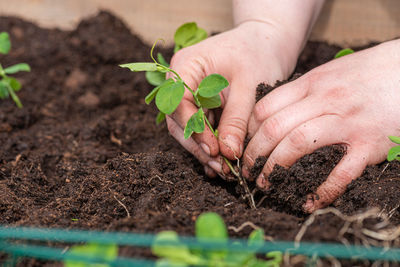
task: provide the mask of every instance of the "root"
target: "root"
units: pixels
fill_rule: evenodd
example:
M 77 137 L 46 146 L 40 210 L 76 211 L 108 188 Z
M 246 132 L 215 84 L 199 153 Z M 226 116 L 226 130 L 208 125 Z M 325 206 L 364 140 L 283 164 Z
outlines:
M 116 201 L 124 208 L 127 213 L 127 217 L 130 218 L 131 217 L 129 211 L 125 205 L 119 200 L 118 200 L 116 196 L 115 195 L 113 196 Z
M 262 228 L 256 225 L 252 222 L 251 221 L 247 221 L 243 223 L 243 224 L 238 227 L 232 226 L 228 226 L 228 229 L 234 231 L 236 233 L 240 232 L 241 231 L 246 227 L 250 227 L 254 230 L 257 230 Z M 274 241 L 273 237 L 264 235 L 264 240 L 273 241 Z

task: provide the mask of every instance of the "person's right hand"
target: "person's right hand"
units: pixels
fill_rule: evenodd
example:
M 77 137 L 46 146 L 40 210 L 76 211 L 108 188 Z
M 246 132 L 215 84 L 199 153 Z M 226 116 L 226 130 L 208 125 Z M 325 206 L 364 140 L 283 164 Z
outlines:
M 219 138 L 215 137 L 207 126 L 204 132 L 200 134 L 195 134 L 189 139 L 184 139 L 183 130 L 188 120 L 198 109 L 190 92 L 186 89 L 182 102 L 174 113 L 167 117 L 167 121 L 169 132 L 179 143 L 196 157 L 205 167 L 206 175 L 213 177 L 218 173 L 222 176 L 230 171 L 226 165 L 223 170 L 220 154 L 231 160 L 242 157 L 244 140 L 247 133 L 247 126 L 250 115 L 255 104 L 255 95 L 257 83 L 264 82 L 273 84 L 278 80 L 286 79 L 291 73 L 295 67 L 300 45 L 285 30 L 276 25 L 263 22 L 247 21 L 231 30 L 209 38 L 197 44 L 179 51 L 172 57 L 171 66 L 193 90 L 196 90 L 201 80 L 208 75 L 217 73 L 225 77 L 231 85 L 221 92 L 222 113 L 211 110 L 206 113 L 212 124 L 219 120 L 218 128 Z

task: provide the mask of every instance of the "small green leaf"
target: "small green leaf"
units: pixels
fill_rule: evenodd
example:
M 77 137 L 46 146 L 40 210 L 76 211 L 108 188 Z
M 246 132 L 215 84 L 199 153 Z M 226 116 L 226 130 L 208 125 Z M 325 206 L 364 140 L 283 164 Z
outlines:
M 184 47 L 187 47 L 195 44 L 198 43 L 203 40 L 207 38 L 208 36 L 207 32 L 203 29 L 198 27 L 194 37 L 186 42 L 186 43 Z
M 161 86 L 158 86 L 154 88 L 145 98 L 145 102 L 148 106 L 151 102 L 155 97 L 160 87 Z
M 400 137 L 394 136 L 389 136 L 389 139 L 393 142 L 397 144 L 400 144 Z
M 201 239 L 202 238 L 209 240 L 211 239 L 215 239 L 219 241 L 223 241 L 227 240 L 228 236 L 227 229 L 225 224 L 221 216 L 216 213 L 212 212 L 202 213 L 197 219 L 195 225 L 196 237 Z
M 128 68 L 132 71 L 134 72 L 145 71 L 158 71 L 156 63 L 140 62 L 138 63 L 130 63 L 118 65 L 122 68 Z
M 205 128 L 204 113 L 201 107 L 197 112 L 192 115 L 186 125 L 184 131 L 184 138 L 187 139 L 194 133 L 192 132 L 201 133 L 203 132 Z
M 8 84 L 3 81 L 0 81 L 0 99 L 4 99 L 8 97 L 9 97 L 8 86 Z
M 11 48 L 11 43 L 9 38 L 9 34 L 6 32 L 1 32 L 0 35 L 0 53 L 4 54 L 8 54 Z
M 166 74 L 162 72 L 154 71 L 146 71 L 145 75 L 146 79 L 150 84 L 154 86 L 158 86 L 162 84 L 166 79 Z
M 266 255 L 267 258 L 271 258 L 271 259 L 267 261 L 268 265 L 265 266 L 277 267 L 281 266 L 282 260 L 283 262 L 283 256 L 282 252 L 278 251 L 270 251 L 272 252 L 268 252 Z
M 396 160 L 400 160 L 400 146 L 394 146 L 396 147 L 392 147 L 389 151 L 387 156 L 387 160 L 390 161 Z
M 203 79 L 200 83 L 198 89 L 198 94 L 204 97 L 208 98 L 216 95 L 229 85 L 229 82 L 222 76 L 218 74 L 211 74 Z
M 160 111 L 157 115 L 156 119 L 156 123 L 157 125 L 161 123 L 161 122 L 165 120 L 166 116 L 166 114 L 165 114 Z
M 220 95 L 217 94 L 217 95 L 207 98 L 203 97 L 199 95 L 197 96 L 200 103 L 202 107 L 209 109 L 211 109 L 216 108 L 221 106 L 221 100 Z
M 183 82 L 179 81 L 175 82 L 167 82 L 161 85 L 156 96 L 156 105 L 160 111 L 164 113 L 169 115 L 174 112 L 180 103 L 183 97 L 184 93 L 184 86 Z
M 25 71 L 29 72 L 31 70 L 29 65 L 25 63 L 21 63 L 10 66 L 4 69 L 4 72 L 7 74 L 12 74 L 16 73 L 20 71 Z
M 18 91 L 20 90 L 22 86 L 20 82 L 14 78 L 12 77 L 6 77 L 5 79 L 9 84 L 14 91 Z
M 113 244 L 107 244 L 87 243 L 89 244 L 73 246 L 67 253 L 71 255 L 92 256 L 100 259 L 104 261 L 111 261 L 117 258 L 118 254 L 118 249 L 117 245 Z M 107 267 L 111 265 L 105 264 L 91 264 L 83 262 L 78 262 L 67 260 L 63 263 L 65 267 Z
M 188 23 L 186 23 L 180 26 L 176 31 L 174 37 L 175 44 L 176 44 L 183 47 L 187 42 L 195 36 L 198 28 L 196 23 L 192 22 Z
M 249 236 L 248 240 L 248 244 L 249 246 L 253 246 L 257 248 L 262 246 L 264 243 L 264 233 L 263 229 L 255 229 L 257 230 L 253 230 Z
M 349 48 L 347 48 L 340 50 L 334 57 L 335 59 L 346 55 L 354 53 L 354 50 L 353 50 Z
M 170 66 L 161 53 L 157 53 L 157 59 L 160 64 L 166 67 L 169 67 Z
M 159 257 L 165 258 L 169 260 L 173 263 L 175 262 L 177 263 L 195 265 L 199 263 L 200 259 L 198 256 L 194 255 L 189 251 L 188 247 L 180 242 L 177 233 L 173 231 L 162 231 L 156 235 L 154 242 L 151 248 L 153 254 Z

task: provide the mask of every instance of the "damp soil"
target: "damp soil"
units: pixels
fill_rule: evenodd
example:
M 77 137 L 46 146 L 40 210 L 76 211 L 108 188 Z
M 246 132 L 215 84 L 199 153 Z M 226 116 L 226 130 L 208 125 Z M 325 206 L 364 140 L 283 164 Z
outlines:
M 200 164 L 169 135 L 165 124 L 155 125 L 156 107 L 145 105 L 144 98 L 152 88 L 146 83 L 144 75 L 118 68 L 118 64 L 135 61 L 148 61 L 150 47 L 129 31 L 122 21 L 106 11 L 82 21 L 74 31 L 67 31 L 43 29 L 29 22 L 14 17 L 0 17 L 0 29 L 10 33 L 13 46 L 10 55 L 0 57 L 3 66 L 21 62 L 29 63 L 33 71 L 16 75 L 23 83 L 23 88 L 18 94 L 25 108 L 19 110 L 11 100 L 0 100 L 0 225 L 51 227 L 74 229 L 88 229 L 153 233 L 169 228 L 187 236 L 194 234 L 194 223 L 198 215 L 206 211 L 217 211 L 229 226 L 238 227 L 249 221 L 265 230 L 266 234 L 276 240 L 293 240 L 307 216 L 300 210 L 307 194 L 313 192 L 324 180 L 345 153 L 345 149 L 337 145 L 323 148 L 301 159 L 288 169 L 277 166 L 269 178 L 273 187 L 267 192 L 257 192 L 255 196 L 259 207 L 253 211 L 242 197 L 236 183 L 206 177 Z M 331 205 L 347 214 L 354 214 L 376 206 L 391 214 L 392 224 L 400 224 L 399 200 L 400 196 L 400 164 L 384 162 L 378 165 L 367 167 L 363 174 L 348 187 L 346 193 Z M 317 42 L 309 42 L 299 59 L 295 73 L 303 73 L 330 60 L 340 47 Z M 338 241 L 338 232 L 344 224 L 342 220 L 332 215 L 320 216 L 317 222 L 310 226 L 303 239 L 310 241 Z M 252 229 L 246 226 L 240 231 L 230 230 L 230 236 L 246 237 Z M 274 89 L 262 83 L 259 87 L 260 94 Z M 40 262 L 25 263 L 31 266 L 41 266 Z M 164 54 L 171 57 L 171 49 L 165 49 Z

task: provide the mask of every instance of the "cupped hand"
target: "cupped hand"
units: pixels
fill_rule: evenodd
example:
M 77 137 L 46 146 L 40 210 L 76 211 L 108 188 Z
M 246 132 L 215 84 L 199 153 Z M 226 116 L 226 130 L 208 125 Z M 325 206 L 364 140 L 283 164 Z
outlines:
M 380 163 L 386 158 L 388 150 L 394 145 L 387 137 L 391 135 L 400 136 L 400 40 L 395 40 L 332 61 L 313 70 L 296 80 L 272 91 L 256 104 L 249 122 L 249 134 L 251 139 L 244 154 L 244 175 L 248 177 L 248 172 L 258 156 L 268 156 L 268 160 L 256 182 L 260 188 L 269 188 L 268 176 L 276 164 L 288 168 L 301 157 L 323 146 L 334 144 L 342 144 L 347 147 L 347 152 L 314 194 L 307 197 L 304 209 L 308 212 L 327 206 L 343 193 L 350 182 L 360 176 L 367 165 Z
M 204 132 L 200 134 L 195 134 L 189 139 L 184 139 L 183 130 L 188 120 L 198 109 L 190 92 L 186 90 L 182 101 L 178 108 L 171 116 L 167 116 L 167 122 L 170 133 L 177 140 L 203 164 L 207 175 L 214 176 L 218 173 L 222 175 L 230 170 L 225 166 L 224 171 L 220 154 L 232 160 L 241 156 L 243 151 L 243 144 L 247 131 L 248 121 L 255 103 L 255 92 L 257 84 L 262 81 L 267 81 L 273 83 L 277 80 L 287 78 L 294 68 L 297 57 L 296 45 L 291 48 L 291 43 L 277 27 L 261 22 L 254 22 L 250 21 L 241 24 L 234 29 L 209 38 L 193 46 L 182 49 L 175 54 L 171 61 L 171 66 L 193 90 L 196 90 L 201 80 L 208 75 L 217 73 L 225 77 L 231 85 L 221 92 L 221 109 L 217 111 L 211 110 L 205 112 L 212 124 L 219 120 L 218 127 L 219 136 L 218 140 L 207 126 Z

